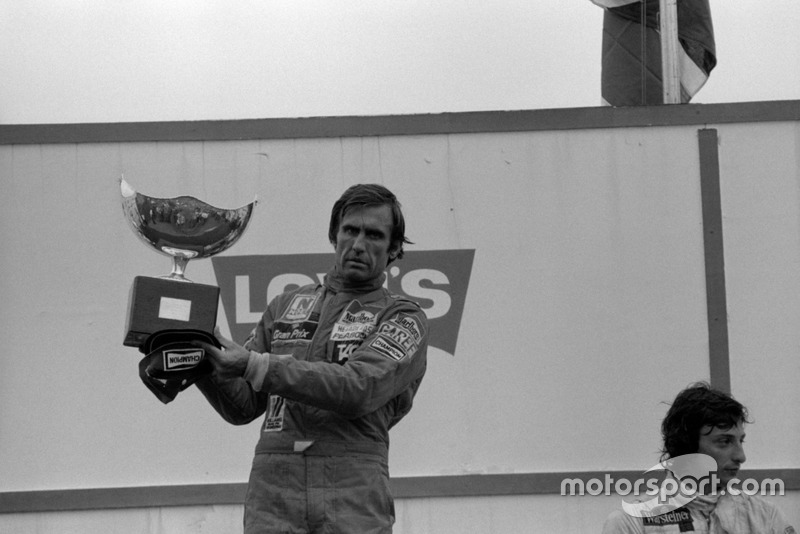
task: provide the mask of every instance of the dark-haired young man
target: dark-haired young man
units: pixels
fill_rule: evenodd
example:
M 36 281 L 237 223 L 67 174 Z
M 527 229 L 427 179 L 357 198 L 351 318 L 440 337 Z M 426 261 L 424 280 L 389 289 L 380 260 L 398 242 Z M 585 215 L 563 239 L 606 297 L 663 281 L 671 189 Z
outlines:
M 202 343 L 214 366 L 214 373 L 196 383 L 212 406 L 231 424 L 246 424 L 265 413 L 265 420 L 255 452 L 245 504 L 245 533 L 390 533 L 393 527 L 394 511 L 387 466 L 389 439 L 388 431 L 407 414 L 425 372 L 428 334 L 427 319 L 418 305 L 384 289 L 386 265 L 403 256 L 403 245 L 408 243 L 401 206 L 392 192 L 380 185 L 364 184 L 348 188 L 332 209 L 328 236 L 335 251 L 335 262 L 322 284 L 305 286 L 285 292 L 272 301 L 246 342 L 241 346 L 218 335 L 223 350 Z
M 729 395 L 701 381 L 680 392 L 672 404 L 661 425 L 663 442 L 662 461 L 692 454 L 704 454 L 714 459 L 717 470 L 709 474 L 711 480 L 717 483 L 716 487 L 706 489 L 705 494 L 699 494 L 682 507 L 654 516 L 638 517 L 619 510 L 612 513 L 605 523 L 602 534 L 632 534 L 653 533 L 666 534 L 688 532 L 719 534 L 794 534 L 794 530 L 776 507 L 759 497 L 748 495 L 738 488 L 733 492 L 726 491 L 730 482 L 737 478 L 740 468 L 746 459 L 743 446 L 745 435 L 744 425 L 749 423 L 747 409 Z

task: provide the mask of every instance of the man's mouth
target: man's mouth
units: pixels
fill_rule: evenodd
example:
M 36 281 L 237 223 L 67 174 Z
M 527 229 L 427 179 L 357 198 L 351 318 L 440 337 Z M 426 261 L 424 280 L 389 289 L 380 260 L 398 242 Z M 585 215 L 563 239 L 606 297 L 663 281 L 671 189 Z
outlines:
M 353 258 L 350 258 L 345 261 L 352 266 L 359 267 L 364 267 L 366 266 L 365 262 L 362 261 L 358 259 Z

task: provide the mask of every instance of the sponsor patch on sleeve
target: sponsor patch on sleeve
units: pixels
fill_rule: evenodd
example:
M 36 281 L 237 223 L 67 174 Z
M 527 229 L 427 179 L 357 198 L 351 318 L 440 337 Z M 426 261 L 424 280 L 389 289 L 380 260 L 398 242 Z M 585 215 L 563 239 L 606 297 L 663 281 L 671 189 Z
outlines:
M 418 349 L 423 335 L 417 318 L 407 314 L 401 313 L 388 321 L 381 324 L 378 329 L 377 336 L 370 342 L 370 347 L 377 352 L 398 362 L 406 357 L 412 357 Z

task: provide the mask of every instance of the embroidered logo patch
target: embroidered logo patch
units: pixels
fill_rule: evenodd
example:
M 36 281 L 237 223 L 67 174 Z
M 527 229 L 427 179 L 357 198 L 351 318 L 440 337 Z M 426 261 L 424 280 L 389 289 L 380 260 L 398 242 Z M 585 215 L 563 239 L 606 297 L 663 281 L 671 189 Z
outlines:
M 394 320 L 399 326 L 407 330 L 417 343 L 421 340 L 422 334 L 419 323 L 416 318 L 408 314 L 400 313 Z
M 270 395 L 269 402 L 264 427 L 264 432 L 276 432 L 281 431 L 283 427 L 285 404 L 285 400 L 283 397 L 276 395 Z
M 338 342 L 334 343 L 332 361 L 339 364 L 343 364 L 348 361 L 352 354 L 359 346 L 361 342 Z
M 282 315 L 274 324 L 272 338 L 272 343 L 310 342 L 316 332 L 319 320 L 318 313 L 314 312 L 315 305 L 319 297 L 317 294 L 300 294 L 293 297 L 289 305 Z
M 659 515 L 651 517 L 646 517 L 642 518 L 644 527 L 653 526 L 678 525 L 679 529 L 679 532 L 689 532 L 694 531 L 691 514 L 687 509 L 679 508 L 678 509 Z
M 188 349 L 170 349 L 162 351 L 163 361 L 163 367 L 165 371 L 178 371 L 192 368 L 199 364 L 204 355 L 204 349 L 190 348 Z
M 347 361 L 362 341 L 374 331 L 377 321 L 376 314 L 367 307 L 362 305 L 358 300 L 353 300 L 346 308 L 332 328 L 330 339 L 333 343 L 333 361 L 342 364 Z
M 318 323 L 304 322 L 295 324 L 279 323 L 275 323 L 273 333 L 272 342 L 310 341 L 315 333 Z
M 375 314 L 364 307 L 357 301 L 352 301 L 334 325 L 330 337 L 331 341 L 341 342 L 342 341 L 360 341 L 367 337 L 375 328 L 376 320 Z
M 295 322 L 303 321 L 309 318 L 319 295 L 315 294 L 299 294 L 294 296 L 286 310 L 278 320 L 280 321 Z
M 379 353 L 396 361 L 399 361 L 407 355 L 404 350 L 395 344 L 379 336 L 374 339 L 369 346 Z
M 387 338 L 403 348 L 405 352 L 416 350 L 417 343 L 419 338 L 415 338 L 409 331 L 393 322 L 391 322 L 382 324 L 379 330 L 379 334 Z
M 418 320 L 409 314 L 401 313 L 381 325 L 378 330 L 378 336 L 370 343 L 370 347 L 387 357 L 397 361 L 407 357 L 412 357 L 417 351 L 423 335 Z

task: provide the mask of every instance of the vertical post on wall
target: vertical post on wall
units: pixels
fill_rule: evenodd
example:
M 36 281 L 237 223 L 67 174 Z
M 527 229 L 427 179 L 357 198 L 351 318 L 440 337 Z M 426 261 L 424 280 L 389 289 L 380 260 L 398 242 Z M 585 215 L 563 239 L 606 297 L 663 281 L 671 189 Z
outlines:
M 678 37 L 677 0 L 660 0 L 659 18 L 662 66 L 663 104 L 670 104 L 681 103 L 680 76 L 680 70 L 678 60 L 678 48 L 679 44 Z
M 725 271 L 724 256 L 718 145 L 718 134 L 716 129 L 700 129 L 698 133 L 704 248 L 709 352 L 710 382 L 714 387 L 730 393 L 731 390 Z

